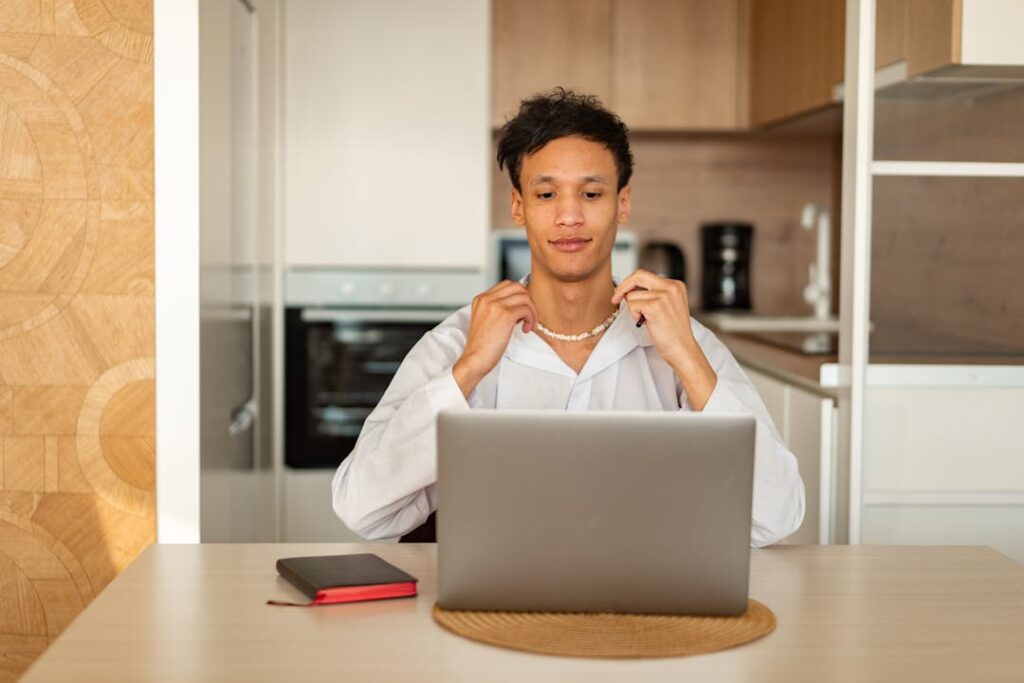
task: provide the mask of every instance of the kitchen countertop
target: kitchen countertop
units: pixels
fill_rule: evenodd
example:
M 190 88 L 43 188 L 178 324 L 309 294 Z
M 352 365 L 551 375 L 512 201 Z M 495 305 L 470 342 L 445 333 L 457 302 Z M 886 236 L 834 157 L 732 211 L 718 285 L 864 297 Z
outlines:
M 1024 386 L 1024 354 L 939 354 L 877 353 L 872 355 L 868 369 L 869 383 L 880 386 Z M 838 381 L 838 354 L 814 355 L 805 354 L 762 341 L 746 334 L 721 332 L 712 328 L 717 337 L 727 346 L 740 363 L 780 380 L 826 397 L 837 398 L 843 390 Z
M 828 364 L 834 365 L 838 363 L 837 354 L 817 355 L 810 355 L 789 350 L 740 334 L 715 331 L 716 336 L 726 345 L 741 364 L 748 366 L 789 383 L 798 385 L 811 391 L 833 397 L 837 395 L 837 388 L 823 385 L 822 380 L 822 367 Z
M 436 544 L 198 544 L 150 546 L 91 603 L 28 671 L 22 683 L 57 681 L 355 681 L 650 681 L 680 680 L 750 681 L 979 680 L 1020 681 L 1020 643 L 1024 641 L 1024 567 L 987 547 L 781 546 L 751 552 L 750 596 L 766 604 L 777 617 L 777 630 L 760 640 L 731 650 L 690 657 L 629 660 L 601 660 L 527 654 L 473 642 L 447 632 L 432 621 L 431 609 L 436 598 Z M 314 607 L 267 606 L 266 599 L 301 601 L 303 596 L 275 573 L 275 561 L 282 557 L 374 552 L 420 579 L 417 598 Z

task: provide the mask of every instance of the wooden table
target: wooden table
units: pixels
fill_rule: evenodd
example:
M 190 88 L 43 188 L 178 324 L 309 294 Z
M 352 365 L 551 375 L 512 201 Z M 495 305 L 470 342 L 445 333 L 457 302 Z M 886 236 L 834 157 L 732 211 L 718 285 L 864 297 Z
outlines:
M 1024 567 L 990 549 L 979 547 L 792 546 L 753 551 L 750 595 L 770 606 L 778 617 L 778 630 L 764 639 L 736 649 L 696 657 L 653 660 L 591 660 L 554 657 L 513 652 L 465 640 L 434 625 L 429 612 L 436 595 L 435 545 L 238 544 L 222 545 L 151 546 L 87 608 L 28 671 L 24 683 L 51 681 L 331 681 L 640 681 L 645 680 L 728 681 L 1024 681 Z M 374 552 L 420 578 L 419 598 L 312 608 L 267 606 L 266 598 L 297 600 L 302 595 L 275 574 L 275 560 L 284 556 Z

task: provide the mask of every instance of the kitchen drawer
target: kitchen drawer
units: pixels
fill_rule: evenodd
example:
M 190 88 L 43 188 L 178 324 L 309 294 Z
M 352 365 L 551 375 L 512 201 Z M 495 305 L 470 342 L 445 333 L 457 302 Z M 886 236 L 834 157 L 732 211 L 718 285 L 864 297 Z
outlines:
M 1020 408 L 1024 403 L 1024 388 L 1016 387 L 869 387 L 866 397 L 864 465 L 864 489 L 866 493 L 874 491 L 1024 491 L 1024 424 L 1020 416 Z

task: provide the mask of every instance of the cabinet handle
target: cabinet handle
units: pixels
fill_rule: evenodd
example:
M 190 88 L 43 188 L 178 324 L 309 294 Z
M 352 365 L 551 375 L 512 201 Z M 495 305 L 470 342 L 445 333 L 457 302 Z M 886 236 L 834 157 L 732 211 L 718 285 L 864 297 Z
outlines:
M 254 399 L 251 398 L 232 412 L 228 430 L 230 436 L 234 437 L 250 429 L 258 415 L 258 407 Z

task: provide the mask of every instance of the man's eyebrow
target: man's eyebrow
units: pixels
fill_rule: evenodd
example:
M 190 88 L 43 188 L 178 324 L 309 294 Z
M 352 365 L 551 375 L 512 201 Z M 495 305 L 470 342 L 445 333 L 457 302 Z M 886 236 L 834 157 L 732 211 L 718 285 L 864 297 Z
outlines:
M 541 175 L 533 178 L 529 183 L 530 186 L 539 185 L 547 183 L 551 183 L 555 181 L 555 177 L 548 175 Z M 603 176 L 595 175 L 582 176 L 581 180 L 585 183 L 595 183 L 608 184 L 608 181 Z

